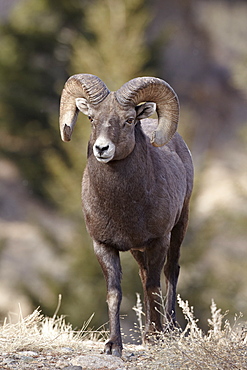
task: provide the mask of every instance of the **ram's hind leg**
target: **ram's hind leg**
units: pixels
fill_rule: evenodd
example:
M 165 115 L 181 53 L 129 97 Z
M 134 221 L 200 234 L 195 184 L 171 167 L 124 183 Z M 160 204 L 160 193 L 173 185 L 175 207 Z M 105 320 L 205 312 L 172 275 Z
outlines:
M 163 331 L 162 318 L 160 314 L 161 308 L 161 289 L 160 278 L 166 256 L 167 244 L 162 240 L 157 239 L 150 243 L 143 252 L 135 250 L 131 250 L 132 254 L 137 261 L 139 265 L 140 269 L 140 275 L 143 287 L 146 319 L 145 332 L 145 338 L 147 338 L 152 334 L 158 332 Z
M 179 273 L 180 267 L 179 265 L 180 249 L 182 243 L 186 232 L 188 221 L 188 208 L 186 207 L 183 211 L 179 220 L 172 230 L 171 234 L 170 245 L 167 254 L 167 258 L 166 263 L 164 269 L 166 280 L 166 289 L 167 287 L 166 296 L 166 314 L 168 322 L 175 325 L 176 319 L 175 311 L 176 299 L 176 290 Z

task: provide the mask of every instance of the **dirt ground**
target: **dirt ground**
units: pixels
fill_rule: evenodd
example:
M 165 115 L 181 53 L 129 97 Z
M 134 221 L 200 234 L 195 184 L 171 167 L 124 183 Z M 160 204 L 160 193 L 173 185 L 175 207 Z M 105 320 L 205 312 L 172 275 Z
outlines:
M 103 352 L 104 343 L 97 343 L 89 342 L 84 344 L 80 352 L 69 347 L 61 348 L 60 352 L 48 351 L 42 351 L 38 352 L 30 351 L 23 351 L 12 353 L 2 353 L 0 356 L 0 369 L 5 369 L 9 370 L 18 369 L 28 369 L 32 370 L 43 369 L 51 370 L 51 369 L 74 370 L 96 369 L 98 370 L 113 369 L 111 370 L 143 369 L 143 359 L 147 360 L 147 354 L 143 346 L 129 345 L 125 345 L 122 358 L 118 358 L 110 355 L 105 355 Z

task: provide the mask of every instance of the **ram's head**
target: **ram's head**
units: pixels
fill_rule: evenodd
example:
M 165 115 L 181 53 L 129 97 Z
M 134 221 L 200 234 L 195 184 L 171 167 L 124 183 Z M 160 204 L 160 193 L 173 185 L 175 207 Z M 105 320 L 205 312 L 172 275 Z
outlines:
M 160 79 L 151 77 L 143 77 L 132 79 L 115 92 L 110 92 L 104 83 L 97 76 L 86 74 L 78 74 L 69 78 L 64 87 L 61 98 L 60 113 L 60 128 L 62 140 L 66 141 L 70 141 L 73 129 L 77 119 L 78 111 L 82 112 L 88 116 L 92 124 L 93 151 L 96 158 L 100 161 L 106 163 L 113 159 L 121 159 L 127 156 L 133 150 L 135 143 L 134 127 L 139 120 L 151 116 L 156 109 L 158 116 L 158 125 L 156 130 L 152 133 L 151 143 L 155 146 L 161 146 L 168 142 L 176 131 L 179 115 L 179 105 L 177 96 L 171 87 L 164 81 Z

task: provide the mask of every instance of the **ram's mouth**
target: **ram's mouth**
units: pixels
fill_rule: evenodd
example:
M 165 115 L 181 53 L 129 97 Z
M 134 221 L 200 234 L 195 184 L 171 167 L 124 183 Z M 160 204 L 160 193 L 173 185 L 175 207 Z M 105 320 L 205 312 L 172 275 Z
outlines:
M 96 156 L 96 158 L 99 162 L 103 163 L 107 163 L 113 159 L 113 156 L 106 157 L 100 156 Z

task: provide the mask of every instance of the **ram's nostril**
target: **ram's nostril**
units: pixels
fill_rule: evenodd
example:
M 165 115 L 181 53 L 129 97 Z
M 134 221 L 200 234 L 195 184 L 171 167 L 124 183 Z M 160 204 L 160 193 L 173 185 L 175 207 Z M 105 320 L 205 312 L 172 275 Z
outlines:
M 96 145 L 96 147 L 97 151 L 101 154 L 109 149 L 109 145 L 103 146 Z

